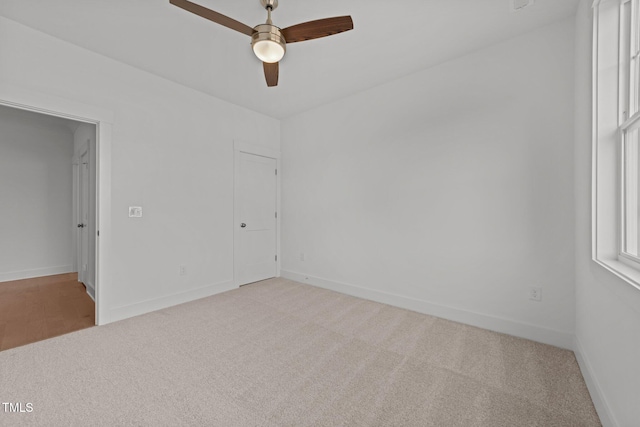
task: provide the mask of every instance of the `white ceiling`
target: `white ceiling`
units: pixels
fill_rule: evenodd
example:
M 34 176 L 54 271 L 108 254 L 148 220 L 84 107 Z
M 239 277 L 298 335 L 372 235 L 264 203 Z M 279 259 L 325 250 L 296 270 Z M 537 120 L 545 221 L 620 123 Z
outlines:
M 69 42 L 203 92 L 276 118 L 284 118 L 432 66 L 575 14 L 578 0 L 538 0 L 530 7 L 515 13 L 510 11 L 510 0 L 350 0 L 281 0 L 273 16 L 274 24 L 282 28 L 299 23 L 332 16 L 352 15 L 355 30 L 329 37 L 289 45 L 280 66 L 279 86 L 272 88 L 266 87 L 261 64 L 251 51 L 249 37 L 191 14 L 172 5 L 166 0 L 2 0 L 0 4 L 0 15 Z M 251 26 L 261 23 L 267 18 L 258 0 L 191 0 Z

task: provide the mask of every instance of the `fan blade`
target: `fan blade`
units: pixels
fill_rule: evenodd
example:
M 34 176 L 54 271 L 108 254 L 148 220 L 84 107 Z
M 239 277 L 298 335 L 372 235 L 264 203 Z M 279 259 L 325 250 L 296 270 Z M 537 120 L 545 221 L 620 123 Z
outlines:
M 268 87 L 272 87 L 277 86 L 278 82 L 279 72 L 279 63 L 269 63 L 263 62 L 263 67 L 266 81 Z
M 240 22 L 214 11 L 186 0 L 170 0 L 170 3 L 176 6 L 209 20 L 229 28 L 240 32 L 249 36 L 253 35 L 254 29 Z
M 324 37 L 351 30 L 354 28 L 351 16 L 343 16 L 341 17 L 327 18 L 298 24 L 281 30 L 287 44 Z

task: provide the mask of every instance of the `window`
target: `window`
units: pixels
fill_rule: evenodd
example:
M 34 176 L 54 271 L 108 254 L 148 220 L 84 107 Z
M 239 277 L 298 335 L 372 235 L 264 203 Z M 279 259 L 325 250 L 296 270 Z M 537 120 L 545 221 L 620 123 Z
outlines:
M 620 150 L 621 156 L 620 170 L 621 200 L 620 212 L 621 210 L 620 256 L 640 266 L 640 139 L 640 112 L 638 111 L 640 82 L 640 47 L 639 14 L 640 0 L 626 0 L 621 3 L 620 10 L 620 66 L 619 95 L 620 103 L 619 132 L 621 144 Z
M 640 0 L 601 0 L 594 3 L 593 135 L 593 260 L 640 289 Z

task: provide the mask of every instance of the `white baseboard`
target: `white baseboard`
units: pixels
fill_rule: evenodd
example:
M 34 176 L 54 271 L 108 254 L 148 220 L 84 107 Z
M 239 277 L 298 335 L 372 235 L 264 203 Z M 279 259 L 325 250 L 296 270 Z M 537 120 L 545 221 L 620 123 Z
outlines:
M 399 307 L 418 312 L 478 327 L 572 350 L 574 342 L 574 334 L 570 332 L 554 330 L 522 322 L 437 304 L 414 298 L 361 287 L 349 284 L 341 283 L 290 271 L 282 270 L 281 276 L 288 279 L 362 298 Z
M 228 291 L 237 288 L 232 281 L 226 281 L 216 284 L 214 284 L 183 292 L 126 305 L 115 307 L 107 310 L 107 314 L 105 315 L 101 324 L 105 324 L 144 314 L 191 301 Z
M 91 297 L 95 304 L 95 285 L 91 282 L 86 282 L 85 285 L 87 294 Z
M 48 267 L 42 268 L 9 272 L 0 273 L 0 282 L 19 280 L 52 275 L 69 273 L 74 272 L 73 265 L 65 265 L 63 266 Z
M 584 379 L 603 427 L 619 427 L 620 425 L 616 420 L 609 404 L 605 396 L 602 392 L 599 382 L 594 374 L 592 366 L 579 340 L 576 335 L 574 345 L 574 352 Z

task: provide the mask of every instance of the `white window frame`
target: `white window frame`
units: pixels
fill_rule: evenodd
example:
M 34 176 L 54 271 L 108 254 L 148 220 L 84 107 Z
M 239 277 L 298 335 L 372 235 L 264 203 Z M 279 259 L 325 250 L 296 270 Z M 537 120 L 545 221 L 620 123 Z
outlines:
M 640 256 L 634 255 L 634 253 L 639 253 L 637 247 L 634 252 L 628 250 L 628 244 L 627 239 L 630 232 L 638 236 L 638 222 L 630 223 L 626 220 L 627 210 L 629 203 L 626 175 L 627 155 L 638 160 L 638 147 L 634 147 L 632 152 L 626 144 L 626 135 L 630 132 L 640 130 L 640 113 L 635 113 L 632 117 L 620 126 L 619 132 L 620 160 L 619 164 L 620 184 L 620 228 L 619 241 L 620 245 L 618 254 L 620 261 L 627 263 L 636 268 L 640 269 Z M 633 179 L 635 188 L 630 192 L 636 199 L 630 202 L 637 206 L 640 202 L 638 199 L 638 178 Z M 636 175 L 640 172 L 640 168 L 635 168 Z M 633 226 L 633 231 L 628 230 Z M 635 242 L 638 247 L 640 242 Z
M 638 15 L 640 4 L 640 0 L 620 0 L 619 53 L 620 57 L 619 72 L 619 120 L 621 124 L 619 128 L 620 161 L 619 165 L 620 183 L 620 211 L 619 260 L 639 269 L 640 265 L 638 230 L 638 221 L 627 221 L 626 217 L 630 213 L 628 209 L 631 204 L 635 207 L 634 212 L 637 216 L 638 196 L 638 176 L 640 166 L 627 171 L 628 160 L 630 156 L 633 162 L 638 162 L 638 149 L 637 144 L 631 148 L 627 143 L 627 136 L 632 132 L 637 132 L 640 127 L 640 103 L 638 88 L 640 81 L 639 75 L 640 69 L 640 33 L 638 29 Z M 628 172 L 636 174 L 633 179 L 626 180 Z M 632 242 L 628 241 L 629 234 L 637 236 Z M 631 191 L 627 192 L 628 183 L 630 183 Z M 624 13 L 625 8 L 628 12 L 628 16 Z M 633 243 L 633 249 L 628 248 Z M 633 196 L 633 200 L 628 199 Z
M 623 13 L 622 6 L 628 3 L 631 5 L 632 27 L 636 24 L 640 4 L 640 0 L 594 0 L 593 55 L 593 131 L 592 150 L 592 257 L 595 262 L 640 290 L 640 258 L 624 252 L 625 235 L 624 224 L 625 201 L 624 184 L 624 135 L 626 130 L 635 128 L 640 122 L 638 91 L 634 86 L 628 86 L 626 82 L 633 81 L 627 75 L 640 71 L 640 65 L 636 65 L 630 56 L 625 42 Z M 629 119 L 624 112 L 630 111 L 629 107 L 633 107 L 634 112 Z M 627 95 L 633 87 L 635 96 L 630 99 Z M 640 47 L 640 38 L 633 42 L 635 48 Z

